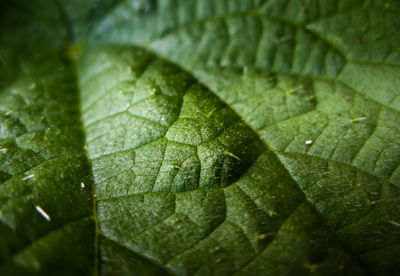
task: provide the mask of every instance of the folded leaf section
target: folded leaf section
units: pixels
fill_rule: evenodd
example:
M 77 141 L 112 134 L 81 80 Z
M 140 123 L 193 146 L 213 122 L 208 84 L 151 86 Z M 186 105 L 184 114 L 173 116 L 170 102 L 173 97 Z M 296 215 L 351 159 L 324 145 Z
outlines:
M 91 49 L 81 63 L 80 68 L 83 114 L 87 137 L 88 152 L 92 162 L 94 178 L 96 184 L 95 191 L 98 199 L 153 192 L 179 192 L 200 189 L 222 188 L 230 185 L 252 164 L 265 148 L 255 133 L 227 106 L 205 88 L 197 83 L 191 76 L 175 66 L 165 62 L 140 49 L 125 47 L 109 47 L 100 49 Z
M 335 236 L 324 227 L 315 229 L 314 245 L 298 248 L 296 261 L 288 262 L 284 255 L 279 255 L 265 267 L 264 256 L 270 256 L 276 250 L 283 250 L 292 239 L 298 239 L 300 244 L 306 242 L 308 229 L 322 222 L 310 204 L 306 203 L 304 195 L 277 158 L 233 110 L 183 70 L 140 49 L 131 47 L 110 46 L 88 49 L 80 64 L 79 70 L 83 116 L 87 137 L 88 151 L 92 165 L 99 226 L 102 234 L 100 241 L 124 251 L 144 256 L 176 273 L 185 275 L 200 274 L 212 274 L 227 275 L 237 272 L 264 271 L 277 271 L 276 264 L 286 267 L 286 272 L 309 272 L 318 266 L 321 273 L 325 271 L 355 271 L 362 273 L 361 269 L 339 242 Z M 100 247 L 100 257 L 104 254 L 108 258 L 100 260 L 101 264 L 117 263 L 124 267 L 124 261 L 109 255 L 110 249 Z M 286 221 L 304 220 L 310 216 L 314 220 L 303 227 L 287 226 Z M 294 99 L 288 108 L 301 112 L 301 108 Z M 310 110 L 316 105 L 312 100 L 308 102 Z M 286 231 L 293 232 L 286 238 Z
M 319 80 L 282 74 L 266 73 L 258 70 L 216 69 L 197 70 L 197 75 L 202 82 L 208 84 L 212 90 L 243 118 L 251 127 L 257 131 L 261 138 L 275 153 L 317 211 L 348 249 L 358 257 L 367 269 L 376 273 L 391 272 L 393 268 L 398 266 L 398 259 L 389 257 L 398 254 L 399 243 L 397 226 L 399 206 L 399 183 L 400 145 L 398 141 L 400 118 L 397 110 L 376 101 L 355 90 L 339 81 Z M 373 252 L 379 252 L 376 259 L 372 259 Z

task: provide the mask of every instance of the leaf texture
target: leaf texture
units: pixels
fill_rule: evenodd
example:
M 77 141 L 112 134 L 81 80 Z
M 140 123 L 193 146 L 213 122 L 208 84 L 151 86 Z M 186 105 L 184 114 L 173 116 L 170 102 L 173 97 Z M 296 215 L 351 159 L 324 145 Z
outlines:
M 399 3 L 395 1 L 318 1 L 264 0 L 244 1 L 170 0 L 106 1 L 99 5 L 92 1 L 57 1 L 53 4 L 37 0 L 32 4 L 3 4 L 8 12 L 1 29 L 0 124 L 0 272 L 10 275 L 26 274 L 41 275 L 60 271 L 84 275 L 155 275 L 166 274 L 189 275 L 309 275 L 386 275 L 398 271 L 400 251 L 400 89 L 400 36 Z M 50 220 L 38 210 L 39 205 Z M 21 54 L 24 43 L 28 51 Z

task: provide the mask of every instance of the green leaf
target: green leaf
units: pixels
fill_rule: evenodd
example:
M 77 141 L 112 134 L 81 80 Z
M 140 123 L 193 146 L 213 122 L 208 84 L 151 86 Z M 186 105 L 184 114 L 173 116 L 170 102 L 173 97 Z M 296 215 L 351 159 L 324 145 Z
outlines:
M 160 275 L 165 274 L 196 275 L 309 275 L 386 275 L 395 273 L 400 267 L 400 25 L 398 1 L 237 0 L 233 1 L 181 0 L 92 1 L 36 0 L 1 3 L 0 71 L 0 274 L 9 275 Z

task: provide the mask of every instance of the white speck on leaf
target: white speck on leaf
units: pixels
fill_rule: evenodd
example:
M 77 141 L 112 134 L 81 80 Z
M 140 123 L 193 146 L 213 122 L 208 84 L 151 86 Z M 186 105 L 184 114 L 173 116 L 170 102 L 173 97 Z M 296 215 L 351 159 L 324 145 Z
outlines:
M 48 221 L 50 221 L 51 220 L 50 215 L 45 212 L 42 208 L 41 206 L 37 205 L 35 207 L 38 212 Z
M 400 227 L 400 222 L 392 221 L 390 221 L 388 222 L 398 227 Z
M 303 85 L 292 89 L 287 90 L 286 92 L 287 94 L 291 94 L 303 88 L 304 86 Z
M 80 185 L 83 190 L 85 188 L 85 184 L 82 182 L 81 181 Z
M 363 121 L 367 120 L 367 117 L 359 117 L 361 118 L 356 118 L 352 119 L 353 124 L 354 123 Z
M 238 161 L 242 161 L 241 160 L 239 157 L 232 153 L 227 151 L 225 151 L 225 155 L 226 153 L 227 155 L 232 157 L 238 160 Z
M 304 142 L 306 143 L 304 144 L 310 145 L 314 142 L 312 140 L 308 140 Z
M 32 174 L 27 176 L 23 178 L 22 177 L 22 181 L 29 180 L 27 179 L 34 178 L 34 174 Z

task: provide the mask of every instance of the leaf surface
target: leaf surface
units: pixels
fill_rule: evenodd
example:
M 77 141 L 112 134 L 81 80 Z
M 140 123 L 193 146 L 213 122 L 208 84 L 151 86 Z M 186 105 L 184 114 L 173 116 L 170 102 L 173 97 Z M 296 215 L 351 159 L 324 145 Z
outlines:
M 27 15 L 17 27 L 9 27 L 21 14 L 16 4 L 5 5 L 10 12 L 2 27 L 4 49 L 2 53 L 1 104 L 0 222 L 1 270 L 8 273 L 50 274 L 64 267 L 71 273 L 100 275 L 131 274 L 225 275 L 350 274 L 356 275 L 393 273 L 399 268 L 400 154 L 400 49 L 399 4 L 395 1 L 198 1 L 107 1 L 101 5 L 85 1 L 60 1 L 45 6 L 42 11 L 23 3 Z M 23 55 L 12 47 L 26 43 L 29 52 Z M 38 205 L 50 215 L 50 221 L 36 209 Z M 37 29 L 37 37 L 25 36 Z M 47 27 L 51 20 L 55 28 Z

